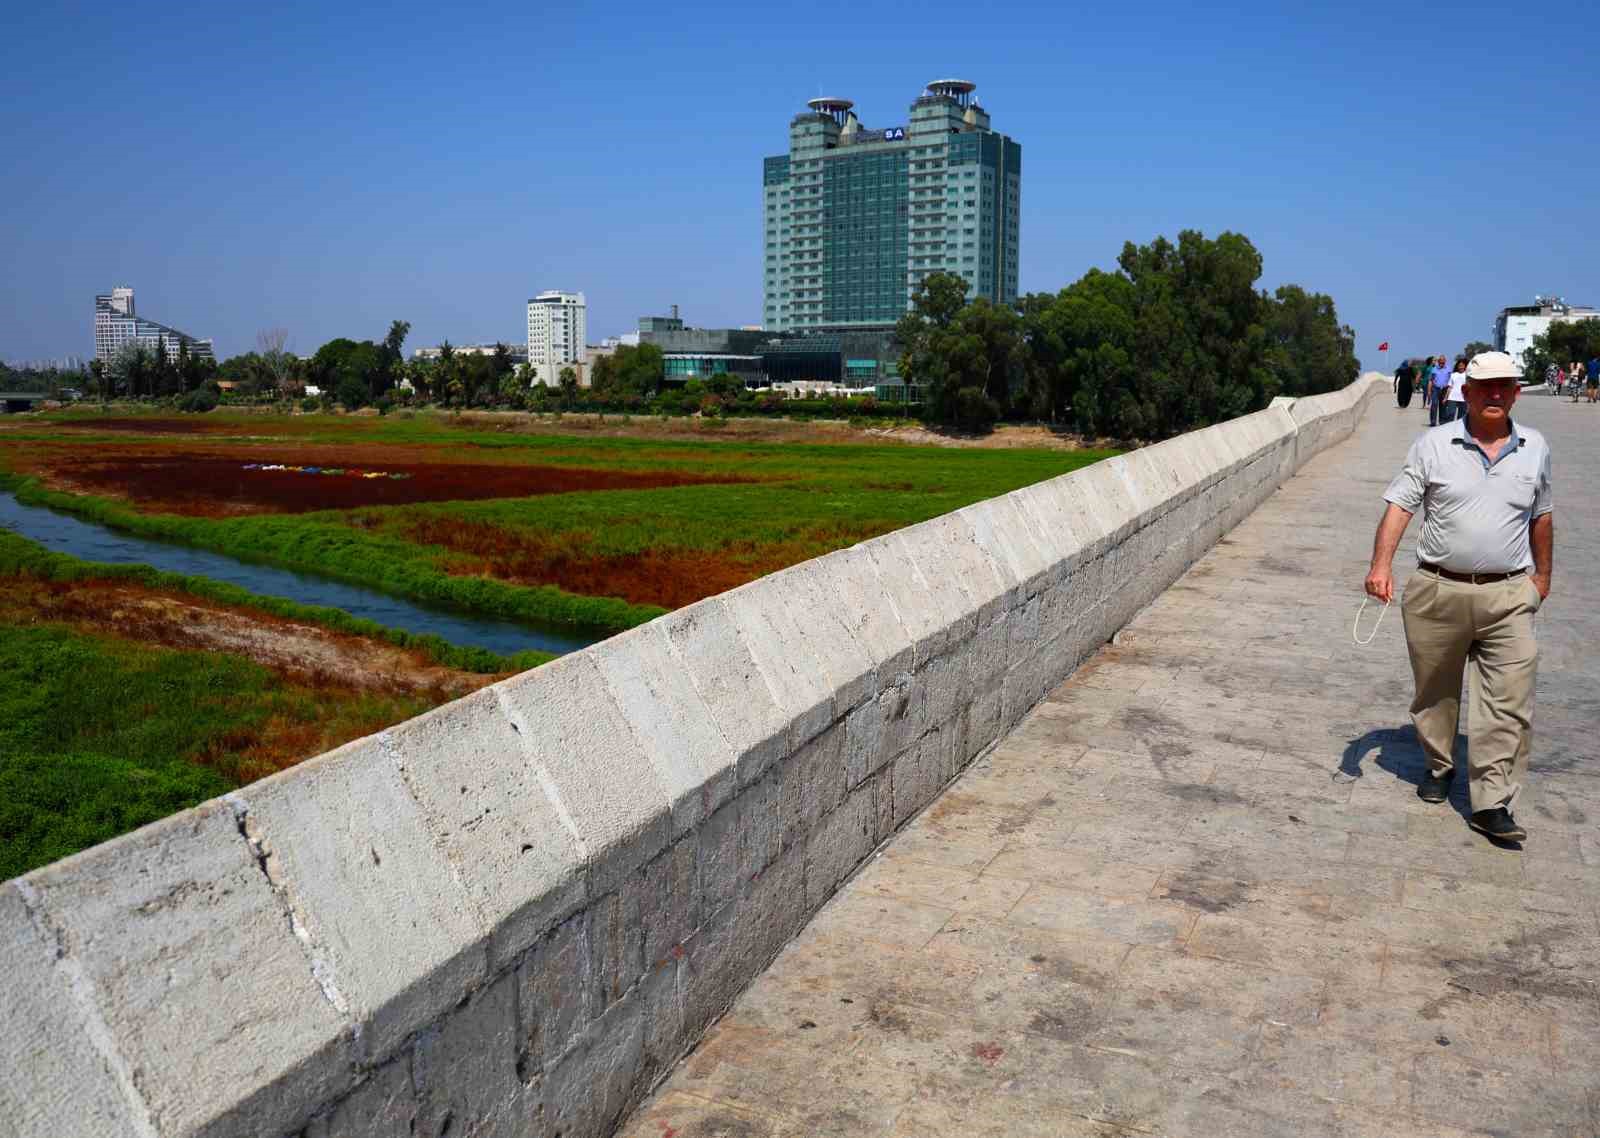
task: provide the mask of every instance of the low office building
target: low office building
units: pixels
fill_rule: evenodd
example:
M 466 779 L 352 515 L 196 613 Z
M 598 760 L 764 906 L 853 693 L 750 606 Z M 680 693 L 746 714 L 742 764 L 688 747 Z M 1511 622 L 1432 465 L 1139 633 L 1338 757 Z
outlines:
M 668 382 L 686 382 L 691 379 L 706 379 L 718 375 L 731 374 L 750 384 L 759 382 L 762 378 L 762 357 L 758 355 L 740 355 L 725 353 L 663 353 L 663 381 Z
M 109 293 L 96 295 L 94 320 L 95 358 L 103 362 L 109 361 L 130 344 L 139 344 L 151 351 L 164 351 L 169 361 L 176 362 L 186 344 L 191 357 L 215 360 L 214 346 L 210 339 L 200 339 L 155 321 L 137 315 L 133 288 L 119 285 Z
M 1521 367 L 1525 354 L 1537 336 L 1544 334 L 1555 323 L 1594 319 L 1600 316 L 1600 311 L 1592 307 L 1569 305 L 1562 298 L 1539 296 L 1532 305 L 1507 307 L 1496 316 L 1494 335 L 1495 349 L 1510 354 Z

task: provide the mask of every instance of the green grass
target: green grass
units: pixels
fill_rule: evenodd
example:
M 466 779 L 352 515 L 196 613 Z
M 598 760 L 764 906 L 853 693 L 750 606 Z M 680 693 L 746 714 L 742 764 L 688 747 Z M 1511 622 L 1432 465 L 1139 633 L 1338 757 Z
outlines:
M 251 767 L 261 746 L 270 746 L 274 727 L 313 734 L 335 723 L 354 724 L 354 731 L 417 713 L 426 706 L 425 700 L 343 695 L 337 700 L 290 684 L 249 660 L 223 653 L 168 650 L 49 625 L 0 624 L 0 880 L 7 879 L 223 793 L 262 772 Z
M 418 523 L 445 518 L 470 522 L 521 540 L 570 548 L 586 558 L 688 552 L 773 567 L 774 560 L 791 563 L 1085 466 L 1114 452 L 855 444 L 820 444 L 545 435 L 459 425 L 443 417 L 360 419 L 243 415 L 224 420 L 249 437 L 252 458 L 262 457 L 262 436 L 282 436 L 284 450 L 298 443 L 398 443 L 432 448 L 440 461 L 494 460 L 635 471 L 667 470 L 744 476 L 757 482 L 558 494 L 536 497 L 211 519 L 147 513 L 105 498 L 50 491 L 31 481 L 0 475 L 24 502 L 62 509 L 142 536 L 200 546 L 240 558 L 332 577 L 428 604 L 442 605 L 485 616 L 607 634 L 650 620 L 675 601 L 636 582 L 623 596 L 581 595 L 547 583 L 517 583 L 485 575 L 474 549 L 424 544 L 413 536 Z M 130 441 L 130 434 L 33 431 L 8 437 L 66 445 Z M 227 446 L 230 437 L 210 435 L 196 441 Z
M 0 529 L 0 582 L 11 576 L 27 576 L 46 581 L 66 582 L 98 580 L 131 582 L 145 587 L 180 593 L 222 604 L 252 610 L 353 635 L 379 639 L 398 646 L 422 651 L 430 660 L 445 667 L 484 674 L 526 670 L 554 658 L 552 654 L 529 649 L 506 657 L 484 649 L 451 644 L 438 636 L 414 634 L 359 618 L 337 608 L 306 605 L 275 597 L 258 595 L 234 585 L 202 577 L 161 571 L 149 566 L 96 563 L 51 551 L 19 535 Z

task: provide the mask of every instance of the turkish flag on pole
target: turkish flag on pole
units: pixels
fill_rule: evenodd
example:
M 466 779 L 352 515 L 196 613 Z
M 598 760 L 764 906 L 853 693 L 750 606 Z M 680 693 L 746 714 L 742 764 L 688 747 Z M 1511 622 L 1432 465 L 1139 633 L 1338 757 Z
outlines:
M 1381 352 L 1385 352 L 1389 350 L 1389 345 L 1388 341 L 1383 341 L 1379 346 L 1378 350 Z

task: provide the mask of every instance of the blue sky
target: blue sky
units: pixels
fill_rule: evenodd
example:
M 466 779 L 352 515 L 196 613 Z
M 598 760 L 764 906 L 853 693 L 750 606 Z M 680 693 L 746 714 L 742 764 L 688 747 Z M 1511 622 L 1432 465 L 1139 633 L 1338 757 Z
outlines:
M 157 5 L 114 18 L 103 5 L 11 5 L 0 61 L 0 359 L 90 355 L 93 293 L 133 284 L 141 313 L 216 341 L 220 355 L 250 349 L 258 329 L 282 325 L 302 353 L 335 336 L 379 337 L 394 317 L 412 321 L 411 346 L 523 337 L 526 298 L 553 286 L 587 293 L 591 341 L 677 302 L 690 323 L 715 327 L 760 320 L 760 157 L 786 150 L 788 118 L 820 92 L 854 99 L 867 127 L 901 124 L 924 83 L 949 74 L 973 80 L 995 126 L 1023 144 L 1022 289 L 1055 290 L 1093 266 L 1112 268 L 1121 245 L 1188 228 L 1246 233 L 1265 255 L 1264 286 L 1293 281 L 1333 296 L 1369 367 L 1383 338 L 1399 353 L 1451 351 L 1489 333 L 1496 310 L 1547 290 L 1600 306 L 1600 155 L 1595 148 L 1600 8 L 1575 4 L 1549 14 L 1478 4 L 1200 5 L 638 5 Z

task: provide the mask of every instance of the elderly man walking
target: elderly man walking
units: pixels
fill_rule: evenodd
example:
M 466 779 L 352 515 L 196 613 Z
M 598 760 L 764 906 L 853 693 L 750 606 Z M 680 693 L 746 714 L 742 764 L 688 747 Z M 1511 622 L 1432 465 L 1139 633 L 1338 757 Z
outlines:
M 1411 446 L 1403 467 L 1384 493 L 1388 506 L 1378 525 L 1366 592 L 1387 603 L 1393 596 L 1392 562 L 1403 533 L 1419 507 L 1425 516 L 1417 550 L 1419 565 L 1405 586 L 1402 609 L 1416 691 L 1410 710 L 1429 765 L 1417 793 L 1427 802 L 1445 802 L 1455 771 L 1453 755 L 1463 675 L 1470 663 L 1468 714 L 1470 827 L 1496 840 L 1523 841 L 1527 834 L 1510 813 L 1525 775 L 1531 744 L 1531 721 L 1537 653 L 1533 617 L 1551 587 L 1554 536 L 1550 451 L 1541 433 L 1512 421 L 1511 412 L 1519 391 L 1520 370 L 1506 353 L 1490 352 L 1473 357 L 1465 377 L 1466 417 L 1425 431 Z

